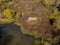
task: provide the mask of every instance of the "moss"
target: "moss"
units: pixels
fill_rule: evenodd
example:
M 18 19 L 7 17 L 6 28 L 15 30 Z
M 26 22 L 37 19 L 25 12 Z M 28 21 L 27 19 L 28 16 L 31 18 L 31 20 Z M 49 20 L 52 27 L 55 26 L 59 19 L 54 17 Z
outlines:
M 40 43 L 40 40 L 34 40 L 34 44 L 32 45 L 40 45 L 41 41 Z
M 45 43 L 47 39 L 43 37 L 39 37 L 41 38 L 36 38 L 38 39 L 34 40 L 33 44 L 36 45 L 44 45 L 44 43 Z

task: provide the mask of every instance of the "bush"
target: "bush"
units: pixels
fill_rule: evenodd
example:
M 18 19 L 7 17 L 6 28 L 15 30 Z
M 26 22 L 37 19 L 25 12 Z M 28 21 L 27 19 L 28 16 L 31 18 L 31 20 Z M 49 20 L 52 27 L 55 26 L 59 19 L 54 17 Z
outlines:
M 11 9 L 6 9 L 5 8 L 4 13 L 8 19 L 12 19 L 15 15 L 15 11 Z

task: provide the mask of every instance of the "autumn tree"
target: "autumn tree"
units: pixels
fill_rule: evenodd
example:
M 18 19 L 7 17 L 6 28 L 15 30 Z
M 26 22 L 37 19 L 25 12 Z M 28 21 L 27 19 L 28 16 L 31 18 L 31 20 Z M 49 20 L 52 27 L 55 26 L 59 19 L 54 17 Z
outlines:
M 11 9 L 5 9 L 4 12 L 5 15 L 8 19 L 12 19 L 14 17 L 15 13 L 15 11 Z
M 53 4 L 54 2 L 54 0 L 43 0 L 43 3 L 47 6 L 49 6 Z
M 60 13 L 57 8 L 55 8 L 53 13 L 51 13 L 51 16 L 50 14 L 49 19 L 55 19 L 54 25 L 58 28 L 60 29 L 59 26 L 60 28 Z

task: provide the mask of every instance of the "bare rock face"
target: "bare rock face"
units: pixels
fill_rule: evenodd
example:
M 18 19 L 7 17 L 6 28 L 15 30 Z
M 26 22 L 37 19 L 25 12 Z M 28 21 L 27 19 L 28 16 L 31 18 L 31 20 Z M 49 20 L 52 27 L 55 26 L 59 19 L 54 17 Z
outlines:
M 38 5 L 38 3 L 36 2 L 31 1 L 33 2 L 31 2 L 26 0 L 25 3 L 23 0 L 22 3 L 23 4 L 25 5 L 22 5 L 22 10 L 24 14 L 20 19 L 19 21 L 21 25 L 21 29 L 24 34 L 34 35 L 36 37 L 41 37 L 39 36 L 44 35 L 46 37 L 54 37 L 52 36 L 55 35 L 56 30 L 54 30 L 54 28 L 51 24 L 50 26 L 49 19 L 47 17 L 52 14 L 50 14 L 51 12 L 50 13 L 51 9 L 50 11 L 48 7 L 47 9 L 44 5 Z M 26 4 L 26 2 L 27 2 L 27 3 Z M 23 6 L 24 6 L 24 7 L 23 8 Z M 52 33 L 52 31 L 53 31 L 53 32 Z M 54 34 L 53 34 L 53 33 L 54 33 Z
M 53 29 L 49 23 L 49 20 L 46 18 L 43 19 L 42 17 L 36 15 L 36 16 L 27 15 L 26 17 L 24 16 L 22 17 L 20 21 L 21 25 L 22 32 L 25 34 L 34 35 L 35 37 L 39 37 L 41 35 L 45 35 L 46 37 L 50 37 L 51 36 L 52 37 L 53 36 L 51 32 Z
M 46 16 L 49 16 L 49 15 L 46 15 L 44 11 L 46 11 L 45 9 L 46 9 L 44 6 L 42 6 L 39 8 L 39 6 L 35 5 L 35 7 L 36 9 L 34 11 L 33 10 L 31 10 L 31 8 L 30 8 L 31 12 L 28 12 L 28 10 L 27 10 L 24 12 L 24 15 L 21 17 L 21 19 L 20 19 L 21 29 L 22 29 L 22 31 L 24 34 L 34 35 L 35 37 L 40 37 L 40 35 L 45 35 L 46 37 L 50 37 L 51 36 L 52 37 L 52 33 L 51 33 L 52 28 L 51 27 L 49 23 L 49 21 L 48 18 Z M 42 10 L 41 8 L 43 8 Z M 48 12 L 48 11 L 47 12 Z M 32 12 L 32 13 L 31 13 Z

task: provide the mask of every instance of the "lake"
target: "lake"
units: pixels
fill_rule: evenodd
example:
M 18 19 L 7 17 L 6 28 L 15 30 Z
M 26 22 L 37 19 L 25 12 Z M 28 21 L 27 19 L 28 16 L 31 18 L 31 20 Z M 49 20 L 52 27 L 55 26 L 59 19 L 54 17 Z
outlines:
M 4 24 L 6 25 L 0 25 L 0 30 L 0 34 L 3 34 L 1 32 L 3 32 L 3 31 L 8 34 L 13 36 L 13 37 L 12 41 L 7 45 L 32 45 L 33 41 L 35 40 L 34 36 L 29 35 L 25 34 L 25 36 L 21 31 L 20 26 L 14 25 L 10 24 L 12 25 L 8 24 L 10 25 Z

